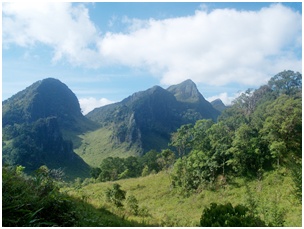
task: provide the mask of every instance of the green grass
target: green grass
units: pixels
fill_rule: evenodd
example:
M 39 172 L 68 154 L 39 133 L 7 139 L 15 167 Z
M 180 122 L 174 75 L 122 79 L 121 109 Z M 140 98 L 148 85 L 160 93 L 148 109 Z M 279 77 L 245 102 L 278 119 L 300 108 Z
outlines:
M 73 150 L 81 157 L 82 157 L 85 162 L 91 166 L 96 167 L 100 166 L 102 160 L 108 157 L 125 157 L 138 155 L 136 153 L 136 147 L 128 149 L 128 144 L 124 143 L 117 145 L 112 141 L 110 140 L 112 133 L 111 129 L 107 127 L 102 127 L 96 130 L 88 132 L 82 135 L 77 136 L 81 139 L 81 144 L 78 144 L 78 147 Z
M 20 169 L 5 166 L 2 170 L 3 191 L 2 196 L 2 220 L 3 226 L 10 227 L 35 227 L 58 226 L 62 227 L 99 226 L 116 226 L 145 226 L 145 224 L 125 219 L 113 213 L 102 207 L 97 208 L 88 203 L 86 199 L 81 196 L 77 198 L 69 195 L 63 192 L 59 192 L 58 188 L 60 184 L 52 180 L 47 173 L 45 168 L 37 171 L 35 177 L 29 177 L 22 173 Z
M 253 195 L 252 198 L 257 204 L 261 219 L 270 222 L 272 219 L 270 214 L 275 208 L 285 213 L 285 222 L 284 226 L 295 226 L 300 227 L 302 220 L 301 204 L 297 203 L 292 193 L 292 186 L 293 184 L 288 172 L 284 173 L 270 172 L 265 175 L 262 181 L 255 180 L 246 182 L 244 179 L 234 179 L 232 184 L 221 187 L 217 187 L 215 191 L 205 190 L 193 194 L 188 197 L 183 197 L 180 192 L 170 186 L 170 181 L 169 174 L 165 172 L 145 177 L 135 178 L 117 181 L 123 190 L 127 191 L 127 196 L 134 195 L 138 201 L 140 208 L 146 209 L 151 216 L 135 216 L 128 213 L 127 209 L 123 210 L 119 210 L 107 202 L 104 194 L 106 189 L 112 186 L 114 182 L 96 183 L 87 185 L 77 190 L 71 189 L 67 190 L 70 195 L 85 198 L 93 206 L 97 208 L 104 208 L 129 220 L 136 221 L 140 223 L 144 222 L 150 225 L 159 226 L 198 226 L 201 215 L 204 208 L 209 206 L 211 202 L 220 203 L 226 203 L 230 202 L 234 205 L 248 203 L 248 192 L 244 183 L 248 185 L 250 191 Z

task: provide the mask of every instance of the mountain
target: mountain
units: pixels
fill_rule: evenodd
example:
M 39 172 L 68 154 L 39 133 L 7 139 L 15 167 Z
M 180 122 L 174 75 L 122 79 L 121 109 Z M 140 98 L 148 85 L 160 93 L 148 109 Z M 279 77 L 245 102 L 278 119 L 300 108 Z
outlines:
M 3 163 L 24 165 L 29 173 L 44 164 L 51 168 L 64 168 L 66 174 L 70 177 L 80 176 L 85 177 L 89 171 L 89 165 L 98 166 L 105 157 L 112 156 L 121 156 L 142 155 L 153 149 L 158 150 L 167 148 L 172 132 L 176 131 L 183 124 L 193 123 L 200 119 L 211 119 L 216 120 L 220 112 L 214 109 L 210 103 L 206 101 L 197 88 L 194 82 L 188 80 L 177 85 L 172 86 L 167 89 L 157 86 L 133 94 L 120 102 L 95 109 L 86 116 L 82 115 L 79 103 L 74 93 L 64 84 L 56 79 L 48 78 L 35 83 L 6 100 L 2 104 L 3 128 Z
M 73 152 L 73 146 L 72 142 L 77 140 L 76 136 L 80 133 L 97 128 L 95 124 L 82 115 L 77 97 L 68 87 L 57 79 L 48 78 L 35 83 L 8 99 L 2 102 L 3 157 L 3 163 L 14 164 L 19 164 L 26 167 L 26 171 L 30 172 L 38 168 L 42 165 L 46 165 L 52 169 L 63 168 L 67 176 L 72 177 L 78 176 L 83 177 L 88 175 L 89 171 L 89 167 L 78 155 Z
M 195 84 L 192 80 L 188 79 L 180 84 L 171 86 L 166 90 L 173 94 L 178 101 L 183 102 L 195 103 L 200 101 L 205 102 L 203 97 L 199 91 L 198 90 Z
M 112 131 L 110 139 L 114 144 L 118 145 L 123 143 L 127 145 L 127 150 L 135 146 L 137 154 L 143 154 L 153 149 L 160 150 L 168 147 L 168 143 L 172 132 L 176 131 L 181 125 L 195 122 L 200 119 L 211 119 L 216 120 L 220 112 L 214 109 L 210 103 L 206 101 L 197 88 L 194 82 L 187 80 L 179 84 L 165 89 L 159 86 L 155 86 L 145 91 L 137 92 L 120 102 L 95 109 L 86 115 L 86 117 L 98 123 L 105 128 Z
M 211 104 L 215 109 L 221 112 L 225 110 L 227 107 L 222 101 L 221 99 L 217 99 L 213 101 L 212 100 Z
M 45 79 L 35 83 L 8 99 L 2 102 L 2 118 L 3 126 L 10 125 L 15 123 L 19 124 L 24 123 L 31 123 L 41 118 L 56 117 L 61 128 L 72 131 L 78 132 L 82 132 L 86 130 L 93 129 L 95 124 L 93 123 L 82 115 L 78 100 L 74 93 L 64 84 L 57 79 L 51 78 Z

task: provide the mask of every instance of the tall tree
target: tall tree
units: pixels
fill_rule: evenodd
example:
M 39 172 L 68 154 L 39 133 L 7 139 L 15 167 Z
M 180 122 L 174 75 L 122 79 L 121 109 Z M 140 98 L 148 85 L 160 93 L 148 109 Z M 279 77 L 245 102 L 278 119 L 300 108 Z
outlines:
M 302 74 L 298 72 L 294 72 L 290 70 L 284 71 L 279 73 L 273 77 L 269 80 L 268 84 L 273 91 L 280 95 L 280 94 L 295 95 L 302 87 Z

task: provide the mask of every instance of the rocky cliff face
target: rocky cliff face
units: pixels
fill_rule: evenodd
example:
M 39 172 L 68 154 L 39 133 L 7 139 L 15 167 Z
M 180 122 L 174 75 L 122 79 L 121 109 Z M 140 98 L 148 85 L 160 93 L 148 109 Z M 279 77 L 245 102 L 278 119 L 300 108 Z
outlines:
M 113 140 L 120 142 L 128 142 L 130 146 L 136 143 L 139 147 L 142 154 L 152 149 L 160 150 L 167 147 L 172 132 L 176 131 L 182 124 L 193 123 L 198 120 L 203 118 L 216 120 L 220 112 L 214 109 L 210 103 L 206 101 L 198 90 L 196 86 L 190 79 L 180 84 L 172 86 L 166 90 L 158 86 L 155 86 L 145 91 L 135 93 L 122 101 L 118 103 L 95 109 L 87 115 L 88 118 L 99 123 L 103 126 L 111 126 L 113 129 Z

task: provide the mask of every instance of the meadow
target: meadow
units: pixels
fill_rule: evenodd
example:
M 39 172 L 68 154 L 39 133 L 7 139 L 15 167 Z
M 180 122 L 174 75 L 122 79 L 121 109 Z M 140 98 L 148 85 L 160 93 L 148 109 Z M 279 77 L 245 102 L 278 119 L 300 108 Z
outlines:
M 266 172 L 263 180 L 246 180 L 242 178 L 237 178 L 230 180 L 229 184 L 221 185 L 217 181 L 212 190 L 202 189 L 187 196 L 180 189 L 172 188 L 168 171 L 163 171 L 157 174 L 152 174 L 145 177 L 133 178 L 111 182 L 107 182 L 89 183 L 88 180 L 75 187 L 65 188 L 61 190 L 71 196 L 82 200 L 97 209 L 104 209 L 126 220 L 136 222 L 143 225 L 158 226 L 198 226 L 204 208 L 209 207 L 210 203 L 226 203 L 230 202 L 234 206 L 238 204 L 243 204 L 257 212 L 261 219 L 268 223 L 277 224 L 283 223 L 284 226 L 293 227 L 300 227 L 302 224 L 302 216 L 301 205 L 293 195 L 293 183 L 288 170 L 282 168 L 281 170 L 277 171 Z M 127 206 L 119 208 L 108 202 L 105 195 L 106 190 L 112 187 L 113 183 L 118 183 L 125 192 L 127 197 L 133 195 L 138 201 L 139 209 L 145 214 L 137 215 L 133 215 Z

